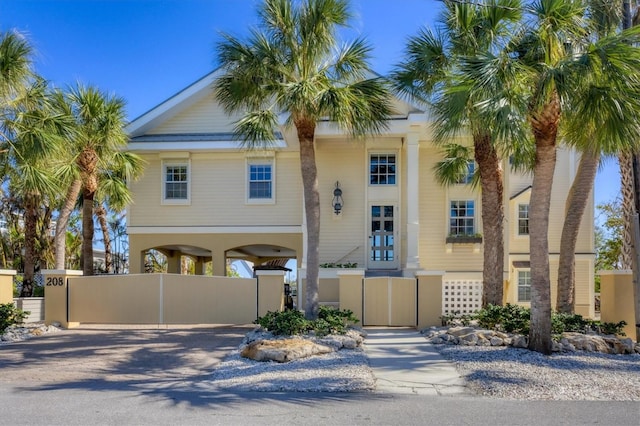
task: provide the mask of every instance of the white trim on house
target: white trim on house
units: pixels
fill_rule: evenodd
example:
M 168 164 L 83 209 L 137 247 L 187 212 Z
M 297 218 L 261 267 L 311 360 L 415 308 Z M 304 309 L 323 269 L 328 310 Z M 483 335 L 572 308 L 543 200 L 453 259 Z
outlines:
M 248 155 L 245 159 L 245 205 L 261 205 L 276 204 L 276 159 L 274 154 L 271 152 L 260 156 L 252 155 Z M 251 176 L 250 166 L 270 166 L 270 197 L 258 198 L 251 198 Z
M 218 69 L 209 73 L 183 90 L 177 93 L 134 120 L 127 125 L 125 130 L 130 137 L 140 136 L 150 129 L 167 119 L 167 117 L 173 116 L 189 107 L 208 95 L 213 95 L 213 91 L 212 86 L 217 77 L 222 74 L 222 70 Z
M 292 226 L 129 226 L 127 229 L 128 234 L 226 234 L 230 233 L 247 234 L 275 234 L 280 233 L 289 234 L 302 233 L 302 226 L 290 225 Z
M 238 140 L 231 140 L 224 141 L 207 140 L 201 141 L 168 141 L 164 142 L 160 141 L 150 142 L 131 142 L 128 144 L 129 150 L 137 152 L 153 152 L 162 151 L 162 152 L 175 150 L 176 151 L 219 151 L 223 150 L 244 151 Z M 284 140 L 277 140 L 269 143 L 269 146 L 276 148 L 287 148 L 288 146 Z
M 176 205 L 183 206 L 191 204 L 191 191 L 192 171 L 190 159 L 178 156 L 177 158 L 166 158 L 162 159 L 161 188 L 161 192 L 162 196 L 161 201 L 161 205 Z M 170 183 L 166 180 L 167 174 L 167 168 L 175 166 L 179 167 L 186 166 L 186 198 L 167 198 L 167 184 Z M 176 183 L 184 183 L 182 182 L 173 182 Z

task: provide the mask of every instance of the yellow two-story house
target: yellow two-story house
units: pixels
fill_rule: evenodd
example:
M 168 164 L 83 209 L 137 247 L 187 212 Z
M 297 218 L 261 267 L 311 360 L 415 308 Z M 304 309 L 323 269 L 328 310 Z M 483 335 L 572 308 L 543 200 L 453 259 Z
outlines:
M 295 133 L 281 128 L 281 137 L 266 150 L 246 151 L 232 134 L 237 116 L 227 116 L 216 100 L 211 86 L 218 73 L 213 72 L 131 122 L 127 129 L 130 136 L 129 149 L 148 161 L 143 178 L 131 184 L 135 203 L 127 211 L 131 273 L 143 272 L 145 253 L 154 248 L 167 256 L 169 272 L 180 273 L 180 259 L 187 255 L 195 261 L 197 274 L 203 273 L 205 263 L 212 262 L 214 275 L 225 275 L 227 259 L 245 259 L 257 265 L 281 265 L 294 258 L 300 280 L 305 276 L 306 236 L 298 142 Z M 321 123 L 315 133 L 319 188 L 322 200 L 320 246 L 321 263 L 356 266 L 368 275 L 414 276 L 418 272 L 440 272 L 448 289 L 462 284 L 464 289 L 481 289 L 483 254 L 480 192 L 460 178 L 460 184 L 444 187 L 435 181 L 433 168 L 443 155 L 432 142 L 429 112 L 397 98 L 394 114 L 384 134 L 355 141 L 329 123 Z M 505 158 L 504 278 L 506 302 L 528 304 L 530 297 L 528 206 L 532 176 L 512 172 Z M 549 238 L 553 301 L 566 198 L 580 157 L 572 150 L 559 150 L 553 189 Z M 593 317 L 594 243 L 593 196 L 584 216 L 576 250 L 576 312 Z M 477 302 L 458 302 L 452 289 L 447 299 L 447 309 L 463 311 L 477 309 Z M 321 302 L 335 302 L 336 291 L 321 289 Z M 321 278 L 332 280 L 334 270 L 321 271 Z M 450 238 L 466 234 L 470 238 Z

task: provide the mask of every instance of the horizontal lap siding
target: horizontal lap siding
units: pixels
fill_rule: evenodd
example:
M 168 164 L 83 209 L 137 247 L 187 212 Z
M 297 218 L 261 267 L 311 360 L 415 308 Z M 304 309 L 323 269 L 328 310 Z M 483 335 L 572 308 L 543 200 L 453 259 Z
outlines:
M 452 253 L 447 253 L 446 240 L 448 233 L 449 218 L 448 205 L 450 200 L 457 199 L 472 199 L 476 201 L 475 209 L 476 229 L 481 233 L 481 214 L 479 193 L 464 187 L 455 186 L 451 188 L 446 188 L 436 182 L 433 169 L 442 156 L 438 149 L 429 146 L 420 148 L 420 199 L 419 203 L 420 213 L 420 245 L 419 252 L 421 268 L 428 270 L 464 271 L 482 271 L 482 252 L 475 253 L 473 244 L 451 244 Z
M 161 159 L 149 159 L 143 179 L 131 185 L 134 195 L 135 204 L 130 208 L 130 226 L 137 226 L 238 226 L 242 225 L 261 226 L 277 225 L 288 226 L 300 225 L 302 221 L 302 196 L 300 180 L 299 161 L 296 154 L 276 155 L 276 204 L 250 205 L 246 203 L 246 162 L 244 154 L 231 154 L 219 153 L 215 157 L 210 154 L 192 154 L 191 159 L 191 205 L 161 205 L 162 180 Z
M 234 127 L 233 123 L 237 121 L 240 115 L 228 116 L 216 101 L 212 101 L 212 97 L 207 96 L 196 103 L 184 111 L 169 119 L 157 127 L 148 132 L 148 134 L 169 134 L 192 133 L 228 133 L 233 132 Z
M 367 218 L 367 210 L 364 191 L 366 171 L 365 158 L 365 144 L 361 141 L 333 140 L 322 140 L 317 145 L 318 180 L 320 193 L 321 219 L 320 258 L 322 262 L 358 263 L 359 268 L 365 267 L 366 239 L 364 235 Z M 334 215 L 332 206 L 333 192 L 336 181 L 339 181 L 343 192 L 344 209 L 338 217 Z

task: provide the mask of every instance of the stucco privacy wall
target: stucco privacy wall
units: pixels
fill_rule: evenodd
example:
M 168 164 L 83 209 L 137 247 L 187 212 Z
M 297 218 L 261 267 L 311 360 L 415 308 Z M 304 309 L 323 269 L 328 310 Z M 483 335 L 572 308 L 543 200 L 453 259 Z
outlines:
M 601 321 L 606 322 L 617 323 L 624 320 L 627 324 L 623 330 L 626 336 L 636 340 L 635 316 L 633 280 L 632 271 L 628 270 L 622 270 L 618 271 L 598 271 L 601 278 Z
M 5 304 L 13 302 L 13 280 L 16 274 L 15 270 L 0 269 L 0 304 Z
M 59 293 L 62 297 L 52 297 L 48 306 L 52 308 L 45 321 L 49 324 L 56 321 L 67 327 L 76 326 L 80 323 L 129 324 L 249 324 L 268 311 L 279 311 L 283 309 L 284 293 L 284 273 L 280 271 L 257 271 L 258 279 L 192 276 L 168 274 L 148 274 L 86 277 L 65 275 L 62 271 L 49 271 L 56 284 L 46 287 L 47 298 Z

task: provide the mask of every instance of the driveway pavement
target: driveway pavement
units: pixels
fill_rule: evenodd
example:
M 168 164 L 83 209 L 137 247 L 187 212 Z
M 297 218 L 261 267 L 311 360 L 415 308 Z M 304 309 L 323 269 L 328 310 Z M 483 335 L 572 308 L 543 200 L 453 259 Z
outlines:
M 0 347 L 0 383 L 18 385 L 23 387 L 47 385 L 51 388 L 62 386 L 69 388 L 83 388 L 83 384 L 90 384 L 93 389 L 101 387 L 127 389 L 127 386 L 138 386 L 143 382 L 148 386 L 160 385 L 193 380 L 204 374 L 210 374 L 214 365 L 221 361 L 230 351 L 238 346 L 244 336 L 252 327 L 230 326 L 173 326 L 160 328 L 151 326 L 90 326 L 84 325 L 80 328 L 45 335 L 23 342 Z

